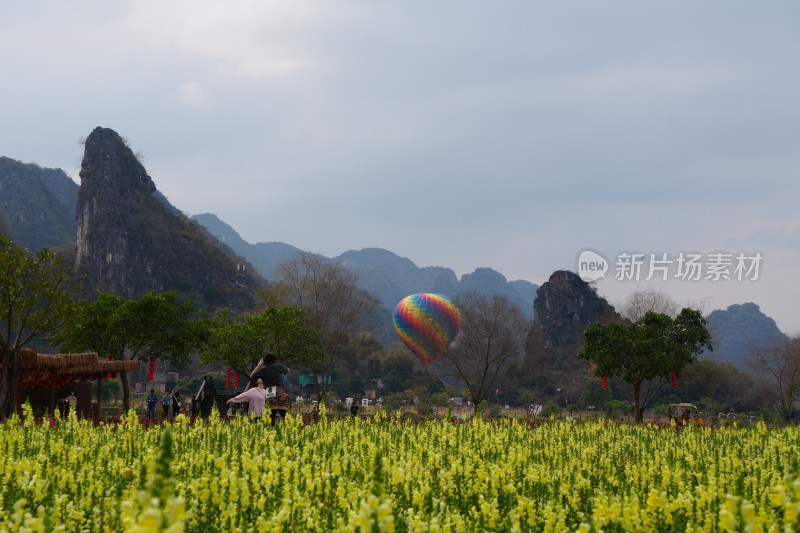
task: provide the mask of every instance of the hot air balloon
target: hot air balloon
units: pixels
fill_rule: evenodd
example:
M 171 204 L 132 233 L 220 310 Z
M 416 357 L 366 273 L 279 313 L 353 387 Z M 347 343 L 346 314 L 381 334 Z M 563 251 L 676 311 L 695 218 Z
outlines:
M 460 329 L 460 314 L 457 308 L 447 297 L 435 294 L 421 293 L 408 296 L 399 302 L 394 311 L 394 324 L 399 337 L 408 348 L 417 355 L 422 364 L 426 367 L 444 353 Z

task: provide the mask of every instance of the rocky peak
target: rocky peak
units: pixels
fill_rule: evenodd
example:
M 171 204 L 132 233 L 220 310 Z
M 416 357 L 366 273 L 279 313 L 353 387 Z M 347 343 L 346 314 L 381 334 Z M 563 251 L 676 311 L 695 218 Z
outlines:
M 589 325 L 599 322 L 621 321 L 622 319 L 608 302 L 597 294 L 594 288 L 580 278 L 577 274 L 567 271 L 556 271 L 550 277 L 537 291 L 537 297 L 534 303 L 534 327 L 538 327 L 543 332 L 546 346 L 574 345 L 582 340 L 583 329 Z
M 575 273 L 567 271 L 556 271 L 537 291 L 537 296 L 534 302 L 534 322 L 527 341 L 528 365 L 536 379 L 529 380 L 540 387 L 551 388 L 559 387 L 564 391 L 578 391 L 588 376 L 588 362 L 576 357 L 583 344 L 583 330 L 589 325 L 623 320 L 613 307 Z
M 113 130 L 97 126 L 87 138 L 85 144 L 85 149 L 80 172 L 82 193 L 109 199 L 107 196 L 139 194 L 151 194 L 157 190 L 155 185 L 143 166 L 136 157 L 123 138 Z M 114 194 L 101 194 L 108 191 Z
M 161 200 L 153 181 L 122 137 L 112 130 L 98 127 L 87 138 L 80 172 L 81 182 L 77 210 L 77 245 L 76 268 L 88 277 L 89 285 L 126 297 L 138 297 L 149 291 L 176 290 L 189 295 L 198 305 L 210 307 L 223 306 L 245 308 L 252 305 L 251 289 L 262 282 L 250 266 L 213 240 L 204 229 Z

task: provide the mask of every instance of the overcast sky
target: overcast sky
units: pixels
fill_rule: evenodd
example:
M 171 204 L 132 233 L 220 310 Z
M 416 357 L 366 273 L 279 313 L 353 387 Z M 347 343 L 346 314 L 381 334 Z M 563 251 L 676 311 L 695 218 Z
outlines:
M 190 214 L 213 212 L 251 243 L 278 241 L 332 257 L 353 249 L 380 246 L 423 266 L 447 266 L 460 276 L 482 266 L 541 285 L 556 269 L 578 270 L 578 255 L 587 248 L 599 253 L 611 267 L 597 289 L 614 304 L 635 289 L 656 286 L 682 303 L 704 303 L 707 311 L 753 300 L 788 333 L 800 333 L 800 267 L 800 98 L 800 2 L 611 0 L 467 2 L 108 0 L 1 1 L 0 7 L 0 155 L 64 170 L 78 182 L 81 142 L 97 125 L 114 129 L 138 152 L 156 185 L 174 205 Z M 681 254 L 700 254 L 704 280 L 716 253 L 763 257 L 755 271 L 737 281 L 732 261 L 729 281 L 694 281 L 680 278 L 677 261 Z M 622 268 L 621 251 L 672 260 L 667 281 L 653 285 L 646 262 L 638 278 Z M 623 270 L 629 280 L 612 279 Z

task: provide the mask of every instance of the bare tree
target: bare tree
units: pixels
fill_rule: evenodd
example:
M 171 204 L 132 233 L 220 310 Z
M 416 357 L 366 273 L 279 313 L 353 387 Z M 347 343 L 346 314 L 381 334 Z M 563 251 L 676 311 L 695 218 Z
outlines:
M 800 336 L 776 339 L 764 346 L 756 345 L 748 360 L 748 364 L 761 379 L 762 389 L 767 395 L 772 404 L 780 410 L 784 423 L 788 424 L 791 420 L 795 402 L 800 391 Z
M 650 288 L 646 288 L 635 291 L 628 296 L 619 307 L 619 313 L 624 318 L 634 322 L 640 319 L 649 311 L 666 315 L 672 318 L 676 317 L 680 309 L 677 303 L 667 293 Z
M 525 317 L 521 308 L 503 295 L 486 296 L 468 292 L 454 300 L 461 314 L 461 329 L 452 347 L 435 366 L 435 370 L 439 377 L 464 384 L 476 409 L 480 401 L 486 399 L 489 393 L 510 368 L 510 363 L 524 355 L 525 342 L 532 323 Z
M 328 384 L 326 379 L 337 361 L 341 358 L 350 339 L 363 330 L 367 315 L 377 304 L 377 299 L 357 287 L 358 276 L 341 265 L 327 261 L 318 255 L 304 254 L 277 266 L 275 273 L 276 281 L 271 289 L 269 297 L 283 305 L 294 306 L 302 311 L 307 324 L 319 332 L 323 349 L 319 352 L 297 355 L 297 361 L 311 371 L 317 384 L 317 395 L 320 402 Z

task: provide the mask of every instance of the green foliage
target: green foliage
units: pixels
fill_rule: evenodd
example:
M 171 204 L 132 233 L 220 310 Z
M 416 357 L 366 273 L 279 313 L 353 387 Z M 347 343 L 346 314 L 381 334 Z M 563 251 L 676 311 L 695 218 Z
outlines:
M 496 404 L 490 404 L 485 411 L 486 416 L 491 419 L 495 419 L 499 418 L 501 413 L 501 409 L 500 405 Z
M 304 316 L 299 309 L 287 306 L 271 308 L 254 315 L 233 317 L 227 310 L 220 311 L 213 317 L 204 319 L 203 324 L 207 334 L 202 347 L 202 361 L 206 363 L 221 362 L 246 374 L 268 350 L 274 353 L 283 361 L 289 364 L 299 363 L 308 366 L 318 360 L 322 351 L 318 331 L 305 325 Z
M 609 415 L 613 417 L 618 417 L 631 415 L 633 411 L 633 407 L 630 403 L 614 400 L 604 403 L 604 411 Z
M 541 415 L 545 417 L 548 417 L 560 415 L 561 409 L 559 405 L 553 402 L 548 402 L 543 406 L 542 410 Z
M 400 409 L 410 401 L 410 397 L 406 394 L 401 392 L 394 392 L 396 393 L 391 393 L 383 397 L 382 406 L 388 410 L 395 410 Z
M 689 364 L 696 361 L 698 355 L 705 349 L 711 350 L 711 338 L 706 326 L 706 321 L 698 310 L 684 308 L 674 320 L 665 314 L 647 312 L 636 322 L 625 324 L 620 323 L 594 324 L 584 330 L 584 347 L 579 354 L 580 358 L 590 360 L 596 367 L 596 374 L 602 376 L 617 377 L 634 386 L 637 422 L 642 420 L 644 408 L 656 393 L 639 398 L 643 382 L 658 378 L 667 380 L 673 370 L 678 374 Z
M 180 303 L 176 291 L 162 293 L 148 292 L 137 301 L 102 292 L 94 303 L 82 303 L 76 311 L 76 322 L 61 332 L 59 338 L 65 349 L 72 351 L 90 350 L 99 354 L 109 354 L 116 360 L 145 360 L 151 357 L 166 360 L 177 366 L 181 366 L 188 362 L 190 354 L 200 344 L 203 332 L 199 322 L 195 317 L 195 308 L 191 302 Z M 123 388 L 123 408 L 128 410 L 130 393 L 126 373 L 119 374 Z
M 331 391 L 327 391 L 323 398 L 323 402 L 325 406 L 335 414 L 340 414 L 345 412 L 348 409 L 335 392 Z
M 101 388 L 101 398 L 105 406 L 110 402 L 116 403 L 120 398 L 121 400 L 123 394 L 122 387 L 119 380 L 115 379 L 110 380 L 103 380 L 103 384 Z
M 757 394 L 758 388 L 749 374 L 738 369 L 729 362 L 723 362 L 704 360 L 690 365 L 683 374 L 679 383 L 680 400 L 695 402 L 704 398 L 712 398 L 723 406 L 725 411 L 729 407 L 737 410 L 745 408 L 753 408 L 759 401 Z
M 430 395 L 430 402 L 433 406 L 438 407 L 446 407 L 450 404 L 449 400 L 450 396 L 447 392 L 437 392 Z
M 50 338 L 73 318 L 79 287 L 71 278 L 71 274 L 61 258 L 48 249 L 43 249 L 33 255 L 4 237 L 0 235 L 0 356 L 3 362 L 0 380 L 0 419 L 8 415 L 15 400 L 17 356 L 18 350 L 36 338 Z
M 435 411 L 433 407 L 429 402 L 420 400 L 415 404 L 417 414 L 421 416 L 429 416 L 433 415 Z
M 89 350 L 102 354 L 111 354 L 115 360 L 145 360 L 151 357 L 166 360 L 177 366 L 181 366 L 188 362 L 191 351 L 200 344 L 202 330 L 195 316 L 196 312 L 192 302 L 179 303 L 176 291 L 159 294 L 154 292 L 146 293 L 137 301 L 102 292 L 94 303 L 82 303 L 76 311 L 77 319 L 75 324 L 64 330 L 60 338 L 65 349 L 76 351 Z

